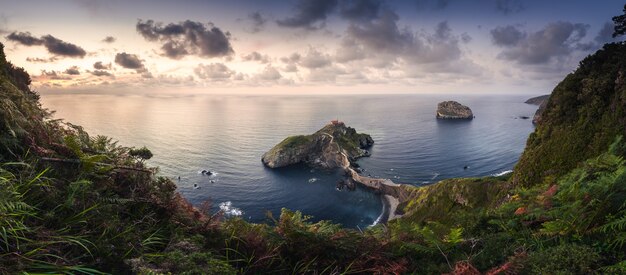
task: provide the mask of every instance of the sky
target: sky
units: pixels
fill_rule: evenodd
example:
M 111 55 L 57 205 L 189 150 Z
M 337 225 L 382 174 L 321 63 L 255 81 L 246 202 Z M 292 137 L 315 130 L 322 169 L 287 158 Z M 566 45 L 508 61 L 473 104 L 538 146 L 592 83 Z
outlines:
M 57 0 L 26 0 L 14 1 L 0 0 L 0 39 L 11 62 L 26 69 L 33 78 L 33 88 L 40 92 L 137 93 L 167 92 L 328 94 L 339 93 L 365 93 L 546 94 L 569 73 L 575 70 L 580 60 L 610 42 L 614 43 L 612 17 L 623 13 L 624 2 L 615 0 L 576 1 L 558 0 L 545 1 L 521 0 L 265 0 Z

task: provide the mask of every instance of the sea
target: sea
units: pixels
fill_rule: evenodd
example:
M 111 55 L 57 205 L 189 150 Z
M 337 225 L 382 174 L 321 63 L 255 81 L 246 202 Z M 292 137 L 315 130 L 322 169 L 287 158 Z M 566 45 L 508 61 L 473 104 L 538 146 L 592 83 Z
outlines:
M 155 154 L 147 163 L 160 168 L 158 175 L 171 178 L 177 185 L 179 192 L 196 206 L 208 201 L 215 211 L 222 210 L 226 217 L 239 217 L 252 222 L 270 222 L 280 216 L 281 209 L 297 210 L 310 217 L 310 221 L 328 220 L 352 228 L 364 228 L 379 222 L 383 211 L 380 195 L 360 187 L 353 191 L 336 189 L 336 184 L 343 176 L 342 172 L 312 169 L 304 165 L 275 169 L 265 168 L 260 159 L 264 153 L 288 136 L 313 133 L 335 118 L 360 132 L 370 134 L 375 142 L 370 156 L 357 161 L 365 174 L 416 186 L 428 185 L 447 178 L 491 176 L 509 173 L 519 159 L 529 135 L 534 129 L 531 119 L 537 107 L 523 102 L 533 95 L 444 95 L 440 94 L 400 95 L 240 95 L 182 94 L 41 94 L 43 107 L 56 111 L 54 117 L 82 126 L 93 136 L 104 135 L 119 141 L 120 145 L 137 147 L 146 146 Z M 437 120 L 435 114 L 437 102 L 455 99 L 473 110 L 475 119 L 467 121 Z M 212 175 L 202 174 L 203 170 L 210 171 Z

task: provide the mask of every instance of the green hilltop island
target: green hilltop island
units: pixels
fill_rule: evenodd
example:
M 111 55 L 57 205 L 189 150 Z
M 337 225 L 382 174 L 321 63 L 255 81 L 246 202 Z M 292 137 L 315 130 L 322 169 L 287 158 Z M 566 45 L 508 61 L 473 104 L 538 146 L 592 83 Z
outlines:
M 361 157 L 369 155 L 368 148 L 372 146 L 374 142 L 370 135 L 366 134 L 357 133 L 355 129 L 347 126 L 342 122 L 337 120 L 332 120 L 331 122 L 318 131 L 311 135 L 301 135 L 288 137 L 274 147 L 262 156 L 262 161 L 267 167 L 274 168 L 283 167 L 299 163 L 306 163 L 314 167 L 329 168 L 340 168 L 348 165 L 353 161 Z
M 565 77 L 553 90 L 512 174 L 498 177 L 448 179 L 423 187 L 401 184 L 393 188 L 402 192 L 381 191 L 398 199 L 397 212 L 401 217 L 364 229 L 349 229 L 328 221 L 314 221 L 302 212 L 283 209 L 279 217 L 268 215 L 267 223 L 250 223 L 242 218 L 225 218 L 208 205 L 194 207 L 176 191 L 176 185 L 144 162 L 149 150 L 122 147 L 110 138 L 90 135 L 78 126 L 52 118 L 52 113 L 41 107 L 38 94 L 30 89 L 30 75 L 7 61 L 0 43 L 0 232 L 0 274 L 7 274 L 341 274 L 626 274 L 626 147 L 622 138 L 626 133 L 626 44 L 612 43 L 583 59 L 577 69 Z M 352 169 L 348 162 L 366 154 L 363 148 L 372 144 L 371 138 L 342 125 L 331 125 L 312 135 L 288 139 L 262 157 L 265 165 L 278 167 L 300 162 Z M 309 149 L 321 153 L 307 159 Z M 359 181 L 357 172 L 350 176 Z

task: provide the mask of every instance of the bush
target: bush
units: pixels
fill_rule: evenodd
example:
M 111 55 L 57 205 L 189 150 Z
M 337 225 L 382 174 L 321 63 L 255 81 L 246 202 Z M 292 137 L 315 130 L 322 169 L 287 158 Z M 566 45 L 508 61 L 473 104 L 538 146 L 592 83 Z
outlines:
M 600 259 L 600 255 L 595 250 L 588 246 L 575 244 L 564 244 L 554 247 L 550 247 L 544 250 L 538 251 L 530 254 L 526 263 L 525 271 L 530 274 L 588 274 L 592 273 Z

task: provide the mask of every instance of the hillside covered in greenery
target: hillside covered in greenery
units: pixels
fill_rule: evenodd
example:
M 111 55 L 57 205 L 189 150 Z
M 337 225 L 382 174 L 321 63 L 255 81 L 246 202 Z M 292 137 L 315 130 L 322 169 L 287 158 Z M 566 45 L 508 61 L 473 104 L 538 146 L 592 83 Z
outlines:
M 402 205 L 403 218 L 362 231 L 347 229 L 327 221 L 313 223 L 302 213 L 283 210 L 279 217 L 268 216 L 267 223 L 253 224 L 237 218 L 223 219 L 221 213 L 213 213 L 209 203 L 195 208 L 177 193 L 175 184 L 144 163 L 151 155 L 148 149 L 122 147 L 108 137 L 89 135 L 78 126 L 54 119 L 51 112 L 40 107 L 38 95 L 29 89 L 30 78 L 25 71 L 7 62 L 0 45 L 0 214 L 0 274 L 31 273 L 248 274 L 305 273 L 309 274 L 398 273 L 436 274 L 553 274 L 626 273 L 626 148 L 621 137 L 624 133 L 626 44 L 611 44 L 581 62 L 581 67 L 556 87 L 546 108 L 545 118 L 528 140 L 527 148 L 513 176 L 447 180 L 425 187 L 404 186 L 412 199 Z

